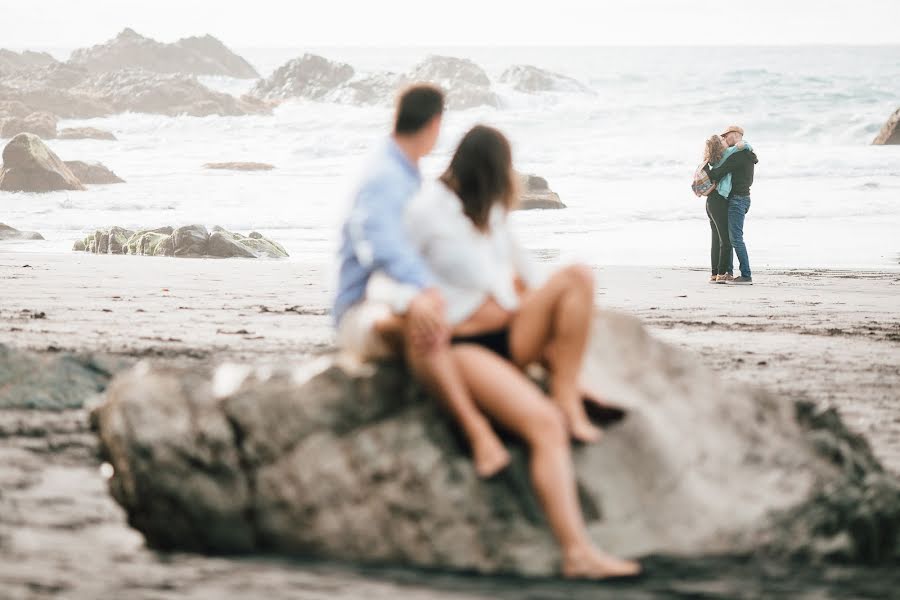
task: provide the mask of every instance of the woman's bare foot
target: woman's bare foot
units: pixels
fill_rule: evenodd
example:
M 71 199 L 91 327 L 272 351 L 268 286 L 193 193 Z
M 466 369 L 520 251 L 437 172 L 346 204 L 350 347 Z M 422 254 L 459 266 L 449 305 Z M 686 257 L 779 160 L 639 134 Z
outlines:
M 574 402 L 568 403 L 562 408 L 572 437 L 578 442 L 587 443 L 595 443 L 599 441 L 602 436 L 602 430 L 591 423 L 588 417 L 580 397 Z
M 563 577 L 577 579 L 588 579 L 597 580 L 618 577 L 633 577 L 639 575 L 641 571 L 640 564 L 634 561 L 622 559 L 607 554 L 589 546 L 564 552 L 562 568 Z
M 474 466 L 478 476 L 486 479 L 495 475 L 508 466 L 511 460 L 510 454 L 494 431 L 489 428 L 486 432 L 482 432 L 471 440 Z

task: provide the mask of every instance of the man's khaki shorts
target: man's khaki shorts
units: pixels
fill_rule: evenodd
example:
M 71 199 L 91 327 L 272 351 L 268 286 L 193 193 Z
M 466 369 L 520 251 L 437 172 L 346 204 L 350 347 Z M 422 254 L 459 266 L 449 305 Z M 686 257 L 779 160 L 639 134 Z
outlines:
M 362 361 L 390 358 L 394 353 L 390 347 L 375 330 L 376 323 L 380 320 L 390 317 L 392 311 L 389 305 L 385 303 L 363 300 L 346 311 L 339 322 L 337 330 L 337 346 L 341 351 L 352 355 Z

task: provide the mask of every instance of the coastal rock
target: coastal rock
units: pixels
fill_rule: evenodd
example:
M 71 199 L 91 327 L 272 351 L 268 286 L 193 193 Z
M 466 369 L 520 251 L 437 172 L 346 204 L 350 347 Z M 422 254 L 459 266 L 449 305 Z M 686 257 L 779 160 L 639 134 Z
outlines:
M 31 112 L 42 111 L 51 113 L 61 118 L 90 118 L 106 116 L 115 112 L 109 104 L 91 95 L 89 90 L 80 87 L 91 76 L 87 70 L 64 63 L 56 63 L 47 66 L 17 73 L 4 77 L 0 77 L 0 102 L 18 102 L 29 107 Z
M 42 192 L 61 190 L 84 190 L 83 186 L 71 171 L 43 142 L 39 137 L 28 133 L 23 133 L 14 137 L 3 150 L 3 167 L 0 171 L 0 190 L 7 191 Z
M 178 257 L 199 257 L 207 255 L 207 249 L 209 238 L 209 233 L 204 225 L 191 225 L 177 228 L 173 231 L 174 255 Z
M 444 56 L 431 56 L 420 63 L 413 69 L 409 76 L 410 81 L 421 81 L 433 83 L 441 87 L 447 94 L 447 107 L 453 109 L 465 109 L 484 105 L 500 107 L 499 97 L 491 90 L 491 83 L 485 71 L 471 60 Z
M 500 82 L 511 85 L 515 90 L 528 93 L 550 92 L 557 91 L 591 93 L 590 88 L 570 77 L 528 65 L 514 65 L 503 72 L 500 77 Z
M 513 462 L 502 476 L 486 482 L 476 476 L 465 448 L 444 412 L 397 365 L 355 366 L 324 357 L 308 364 L 275 370 L 224 364 L 210 373 L 205 368 L 141 365 L 115 378 L 94 418 L 104 457 L 114 467 L 109 489 L 151 546 L 165 550 L 281 553 L 334 560 L 520 575 L 551 575 L 558 571 L 558 552 L 530 486 L 524 449 L 510 440 Z M 837 556 L 844 560 L 895 563 L 900 557 L 900 484 L 882 470 L 864 440 L 847 432 L 837 416 L 754 388 L 726 386 L 697 357 L 657 340 L 632 316 L 598 311 L 582 376 L 587 383 L 627 410 L 625 420 L 609 428 L 600 444 L 574 448 L 580 501 L 592 538 L 608 552 L 630 556 L 663 555 L 686 557 L 783 552 L 791 556 Z
M 190 225 L 177 228 L 165 227 L 133 231 L 120 227 L 100 229 L 75 242 L 72 251 L 77 251 L 104 254 L 122 254 L 156 256 L 234 258 L 284 258 L 289 256 L 284 247 L 257 232 L 252 232 L 247 236 L 228 231 L 218 226 L 213 227 L 212 234 L 202 225 Z
M 113 133 L 103 130 L 91 127 L 83 127 L 81 128 L 67 128 L 63 129 L 58 132 L 57 138 L 70 140 L 79 139 L 89 139 L 115 141 L 118 140 Z
M 550 190 L 548 182 L 544 178 L 530 174 L 519 174 L 522 193 L 518 207 L 520 210 L 539 209 L 557 209 L 566 208 L 566 206 L 560 199 L 558 194 Z
M 44 240 L 44 237 L 40 234 L 36 232 L 20 231 L 9 226 L 3 223 L 0 223 L 0 241 L 15 240 Z
M 900 108 L 898 108 L 891 116 L 882 128 L 873 142 L 874 145 L 900 145 Z
M 23 118 L 34 112 L 31 109 L 21 102 L 15 101 L 0 101 L 0 120 L 10 118 Z
M 65 161 L 65 165 L 69 168 L 82 184 L 107 184 L 124 183 L 125 181 L 117 176 L 114 172 L 98 162 L 94 162 L 90 163 L 82 161 Z
M 0 72 L 9 72 L 37 68 L 59 62 L 49 54 L 44 52 L 25 51 L 21 53 L 5 49 L 0 49 Z
M 361 78 L 352 80 L 340 87 L 329 95 L 328 99 L 337 102 L 356 105 L 382 105 L 389 104 L 394 101 L 399 91 L 410 82 L 408 76 L 389 72 L 376 74 Z
M 207 163 L 202 166 L 206 169 L 221 170 L 254 171 L 267 170 L 271 170 L 275 168 L 273 165 L 267 163 L 251 162 L 222 162 L 218 163 Z
M 128 366 L 125 361 L 92 355 L 50 354 L 19 351 L 0 343 L 0 409 L 26 409 L 57 410 L 82 407 L 86 401 L 96 398 L 107 386 L 113 373 Z
M 45 112 L 33 112 L 23 117 L 13 117 L 4 119 L 0 119 L 0 138 L 11 138 L 21 133 L 30 133 L 38 136 L 44 139 L 52 139 L 57 137 L 57 118 L 52 114 Z
M 269 78 L 261 80 L 256 84 L 252 94 L 258 97 L 271 100 L 294 98 L 321 99 L 352 78 L 355 71 L 350 65 L 334 62 L 320 56 L 307 53 L 301 57 L 291 60 L 277 69 Z
M 193 75 L 220 75 L 241 78 L 258 78 L 259 74 L 248 62 L 228 49 L 221 41 L 209 35 L 185 38 L 171 44 L 161 43 L 141 35 L 127 27 L 115 38 L 103 44 L 73 51 L 69 62 L 93 72 L 105 72 L 125 69 L 138 68 L 157 73 L 179 73 Z

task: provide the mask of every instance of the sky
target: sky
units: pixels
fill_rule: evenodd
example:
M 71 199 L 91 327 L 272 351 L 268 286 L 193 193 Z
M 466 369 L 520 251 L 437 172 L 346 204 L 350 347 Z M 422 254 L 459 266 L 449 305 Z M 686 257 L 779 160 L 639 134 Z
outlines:
M 234 47 L 396 46 L 520 45 L 766 45 L 819 44 L 898 44 L 897 24 L 900 19 L 900 0 L 618 0 L 612 3 L 601 0 L 311 0 L 31 0 L 0 0 L 0 48 L 71 48 L 101 43 L 128 26 L 147 36 L 166 42 L 187 36 L 210 33 Z

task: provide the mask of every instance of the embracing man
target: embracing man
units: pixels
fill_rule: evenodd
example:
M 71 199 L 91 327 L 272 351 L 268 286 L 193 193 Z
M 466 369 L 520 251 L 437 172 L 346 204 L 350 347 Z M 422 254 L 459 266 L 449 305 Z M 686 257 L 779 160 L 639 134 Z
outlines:
M 377 153 L 356 189 L 350 210 L 342 227 L 338 259 L 340 264 L 338 286 L 333 308 L 338 347 L 362 359 L 382 359 L 403 353 L 416 377 L 441 398 L 460 425 L 471 446 L 476 470 L 483 477 L 491 476 L 508 464 L 510 456 L 485 416 L 478 410 L 460 374 L 450 351 L 450 330 L 445 313 L 444 301 L 436 285 L 436 279 L 406 234 L 404 218 L 408 204 L 421 188 L 419 161 L 433 150 L 439 136 L 444 106 L 444 93 L 432 85 L 415 85 L 403 92 L 398 100 L 393 133 Z M 374 272 L 380 272 L 410 291 L 389 305 L 367 297 L 367 287 Z
M 756 154 L 752 151 L 737 152 L 728 157 L 723 164 L 715 168 L 708 165 L 704 167 L 712 181 L 717 182 L 728 174 L 732 175 L 732 186 L 728 199 L 728 231 L 731 243 L 738 258 L 741 276 L 729 282 L 735 284 L 752 284 L 752 277 L 746 245 L 743 238 L 743 228 L 745 217 L 751 205 L 750 188 L 753 182 L 755 165 L 759 162 Z M 732 125 L 721 135 L 730 148 L 743 140 L 744 131 L 740 126 Z

